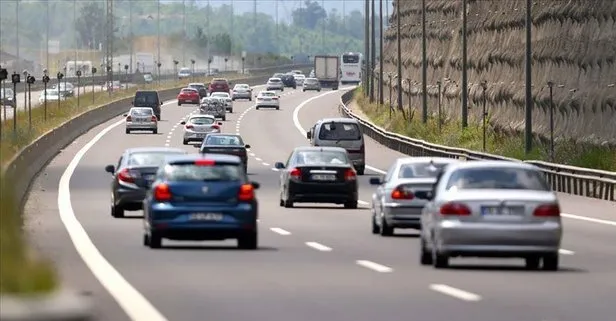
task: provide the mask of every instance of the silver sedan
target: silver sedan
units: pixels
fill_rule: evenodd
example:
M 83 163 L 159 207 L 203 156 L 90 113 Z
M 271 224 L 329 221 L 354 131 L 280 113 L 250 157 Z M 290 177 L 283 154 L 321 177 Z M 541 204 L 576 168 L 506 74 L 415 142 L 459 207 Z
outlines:
M 423 210 L 421 219 L 422 229 L 420 246 L 421 254 L 421 264 L 432 265 L 436 268 L 444 268 L 448 266 L 450 257 L 487 257 L 524 258 L 527 269 L 538 269 L 541 263 L 544 270 L 557 270 L 559 266 L 559 252 L 563 229 L 561 221 L 559 203 L 556 195 L 546 182 L 542 172 L 535 166 L 519 162 L 497 161 L 474 161 L 448 165 L 439 177 L 432 191 L 415 193 L 417 197 L 428 200 Z
M 446 165 L 458 162 L 458 160 L 447 158 L 409 157 L 397 159 L 391 167 L 384 178 L 375 177 L 370 179 L 370 184 L 378 186 L 376 191 L 372 196 L 372 233 L 387 236 L 393 235 L 395 228 L 409 228 L 420 229 L 420 220 L 422 210 L 427 201 L 414 196 L 417 191 L 430 191 L 436 180 L 436 176 Z
M 159 133 L 158 132 L 158 122 L 157 118 L 154 113 L 153 109 L 149 107 L 132 107 L 127 114 L 124 114 L 125 120 L 125 130 L 126 134 L 129 134 L 133 131 L 151 131 L 155 134 Z
M 217 133 L 221 132 L 222 122 L 217 122 L 215 116 L 211 115 L 191 115 L 187 121 L 183 121 L 179 124 L 184 125 L 183 145 L 186 145 L 194 141 L 202 142 L 205 136 L 209 133 Z

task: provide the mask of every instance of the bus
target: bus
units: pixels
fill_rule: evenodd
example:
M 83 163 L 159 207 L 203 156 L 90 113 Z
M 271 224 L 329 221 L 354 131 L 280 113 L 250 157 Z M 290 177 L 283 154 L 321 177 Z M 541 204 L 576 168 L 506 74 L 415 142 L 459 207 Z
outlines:
M 341 83 L 344 84 L 350 83 L 359 84 L 361 81 L 361 73 L 363 57 L 362 53 L 355 53 L 349 52 L 341 54 L 341 65 L 340 69 L 341 75 Z

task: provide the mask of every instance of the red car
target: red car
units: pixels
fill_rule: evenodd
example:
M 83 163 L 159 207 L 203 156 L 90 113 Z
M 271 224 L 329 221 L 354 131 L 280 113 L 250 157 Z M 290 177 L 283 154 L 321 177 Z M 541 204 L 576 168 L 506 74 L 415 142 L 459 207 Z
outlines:
M 183 104 L 199 104 L 200 102 L 200 98 L 199 93 L 197 90 L 190 88 L 183 88 L 180 92 L 177 97 L 178 102 L 178 106 L 180 106 Z
M 212 80 L 212 81 L 209 85 L 209 90 L 207 90 L 211 93 L 218 92 L 222 92 L 229 93 L 230 89 L 229 83 L 227 79 L 221 78 L 216 78 Z

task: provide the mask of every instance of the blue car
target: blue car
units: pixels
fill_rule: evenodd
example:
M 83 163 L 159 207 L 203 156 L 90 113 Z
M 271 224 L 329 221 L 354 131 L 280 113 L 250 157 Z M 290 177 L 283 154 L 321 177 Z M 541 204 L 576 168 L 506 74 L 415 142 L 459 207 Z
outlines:
M 249 181 L 240 158 L 232 155 L 214 154 L 191 154 L 193 155 L 171 156 L 166 159 L 166 164 L 161 166 L 153 183 L 144 200 L 144 245 L 153 248 L 161 248 L 162 239 L 193 241 L 237 239 L 239 249 L 258 249 L 258 232 L 257 228 L 258 206 L 255 190 L 259 188 L 259 183 Z

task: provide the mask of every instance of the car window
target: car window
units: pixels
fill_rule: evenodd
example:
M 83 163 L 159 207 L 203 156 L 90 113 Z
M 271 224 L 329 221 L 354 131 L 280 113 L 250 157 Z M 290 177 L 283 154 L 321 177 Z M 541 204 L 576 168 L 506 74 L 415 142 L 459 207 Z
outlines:
M 237 164 L 218 164 L 210 166 L 203 166 L 192 164 L 167 164 L 164 169 L 164 178 L 169 181 L 241 181 L 245 180 L 242 167 Z
M 133 116 L 148 116 L 153 115 L 153 110 L 150 108 L 132 108 L 130 111 L 130 115 Z
M 320 128 L 319 135 L 319 140 L 357 140 L 361 139 L 361 133 L 357 124 L 351 123 L 343 123 L 329 122 L 327 123 L 323 123 Z
M 549 191 L 550 189 L 541 173 L 535 170 L 520 168 L 502 167 L 500 168 L 494 167 L 488 168 L 475 168 L 459 169 L 452 173 L 447 183 L 446 190 L 490 189 L 505 189 L 526 190 Z
M 177 153 L 167 152 L 138 152 L 136 153 L 131 153 L 127 161 L 127 166 L 162 166 L 165 162 L 167 156 L 174 155 L 180 155 L 183 153 L 175 152 Z
M 301 165 L 308 165 L 331 164 L 348 164 L 350 163 L 346 153 L 342 152 L 334 151 L 302 151 L 297 153 L 297 163 Z
M 389 182 L 393 176 L 393 174 L 396 168 L 396 163 L 392 164 L 388 170 L 386 175 L 384 179 L 384 182 Z
M 190 87 L 199 90 L 197 89 L 202 89 L 206 87 L 204 85 L 200 85 L 194 84 L 193 85 L 189 85 Z
M 448 164 L 444 163 L 414 163 L 412 164 L 402 164 L 398 174 L 398 178 L 432 178 L 436 177 L 441 170 Z
M 186 88 L 181 90 L 183 91 L 181 92 L 186 93 L 197 93 L 197 91 L 193 89 Z
M 262 96 L 266 96 L 271 97 L 276 96 L 276 94 L 271 92 L 262 92 L 261 94 Z
M 273 82 L 279 82 L 282 80 L 278 79 L 271 79 L 268 81 Z
M 190 121 L 192 124 L 199 125 L 209 125 L 214 123 L 215 121 L 215 119 L 214 118 L 206 117 L 193 117 L 195 118 L 191 118 Z
M 229 94 L 225 93 L 214 93 L 210 95 L 212 96 L 211 97 L 225 98 L 229 97 Z
M 227 85 L 227 81 L 225 80 L 220 79 L 216 79 L 212 81 L 212 84 L 219 85 Z
M 205 143 L 207 145 L 213 145 L 234 146 L 243 146 L 244 144 L 241 138 L 237 136 L 229 136 L 217 135 L 215 136 L 208 136 Z

